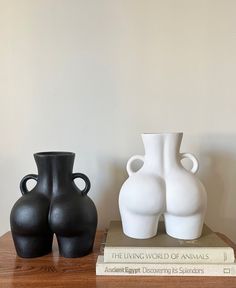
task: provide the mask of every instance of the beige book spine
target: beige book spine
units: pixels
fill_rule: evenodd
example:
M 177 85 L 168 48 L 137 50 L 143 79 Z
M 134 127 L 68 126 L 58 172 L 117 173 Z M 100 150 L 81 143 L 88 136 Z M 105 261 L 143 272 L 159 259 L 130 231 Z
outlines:
M 98 256 L 96 267 L 96 275 L 125 276 L 227 276 L 236 276 L 236 263 L 228 264 L 170 264 L 135 263 L 105 263 L 103 257 L 104 256 Z
M 167 248 L 160 247 L 152 248 L 144 248 L 138 247 L 130 248 L 123 248 L 119 247 L 115 248 L 110 248 L 104 247 L 104 262 L 125 263 L 194 263 L 234 263 L 235 260 L 233 248 L 229 247 L 221 247 L 209 248 L 205 247 L 197 248 L 188 247 L 182 248 L 177 248 L 173 247 Z

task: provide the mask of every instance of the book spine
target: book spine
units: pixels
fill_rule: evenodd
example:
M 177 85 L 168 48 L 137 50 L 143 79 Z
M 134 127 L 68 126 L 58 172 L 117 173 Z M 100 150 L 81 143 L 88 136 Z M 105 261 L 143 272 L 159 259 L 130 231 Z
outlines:
M 106 263 L 99 259 L 96 265 L 96 275 L 125 276 L 225 276 L 227 277 L 232 276 L 236 276 L 236 264 L 153 264 L 149 263 L 145 264 L 137 263 Z
M 162 248 L 158 247 L 154 248 L 110 248 L 104 247 L 104 262 L 125 263 L 194 263 L 234 263 L 234 251 L 231 247 L 215 248 L 208 248 L 204 247 L 198 248 L 192 248 L 188 247 L 182 248 Z

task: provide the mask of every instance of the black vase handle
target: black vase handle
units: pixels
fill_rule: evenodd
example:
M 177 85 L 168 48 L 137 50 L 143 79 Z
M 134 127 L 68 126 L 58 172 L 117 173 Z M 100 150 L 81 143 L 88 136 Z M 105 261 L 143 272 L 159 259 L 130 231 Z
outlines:
M 36 181 L 38 180 L 38 175 L 34 174 L 28 174 L 30 175 L 26 175 L 21 181 L 20 184 L 20 188 L 22 195 L 24 195 L 30 192 L 29 191 L 29 189 L 28 191 L 27 186 L 26 184 L 28 180 L 32 179 Z
M 82 173 L 73 173 L 72 178 L 73 180 L 77 178 L 80 178 L 84 180 L 85 184 L 85 188 L 81 191 L 82 195 L 86 195 L 89 191 L 91 186 L 89 178 L 84 174 Z

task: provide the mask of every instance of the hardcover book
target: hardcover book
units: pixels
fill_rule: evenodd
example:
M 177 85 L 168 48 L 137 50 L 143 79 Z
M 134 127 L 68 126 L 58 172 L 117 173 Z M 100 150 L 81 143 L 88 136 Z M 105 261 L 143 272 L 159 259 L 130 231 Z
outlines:
M 197 263 L 187 264 L 168 263 L 164 264 L 150 263 L 110 263 L 104 262 L 103 255 L 99 255 L 97 260 L 96 267 L 96 275 L 117 276 L 236 276 L 236 263 L 228 264 L 230 263 L 214 264 L 201 264 Z
M 204 225 L 202 235 L 199 239 L 193 240 L 181 240 L 171 237 L 165 233 L 164 223 L 160 221 L 157 236 L 150 239 L 134 239 L 127 236 L 123 233 L 121 221 L 111 221 L 110 226 L 108 230 L 104 248 L 104 262 L 123 263 L 234 263 L 234 250 L 206 225 Z

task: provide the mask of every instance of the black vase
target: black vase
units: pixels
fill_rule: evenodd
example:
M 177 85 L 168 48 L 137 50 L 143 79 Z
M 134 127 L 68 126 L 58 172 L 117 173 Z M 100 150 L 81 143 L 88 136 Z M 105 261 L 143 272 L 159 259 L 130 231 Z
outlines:
M 38 168 L 38 175 L 31 174 L 24 177 L 20 184 L 20 189 L 23 196 L 16 202 L 12 209 L 10 217 L 11 228 L 13 239 L 17 253 L 20 257 L 29 258 L 41 256 L 50 253 L 52 249 L 53 234 L 55 233 L 58 242 L 60 255 L 66 257 L 81 257 L 91 252 L 93 247 L 97 224 L 97 213 L 96 208 L 93 202 L 87 195 L 90 188 L 90 182 L 87 176 L 81 173 L 72 173 L 75 154 L 68 152 L 43 152 L 33 154 Z M 74 178 L 82 178 L 85 182 L 85 188 L 81 191 L 74 183 Z M 29 192 L 25 183 L 31 178 L 37 181 L 36 186 Z

